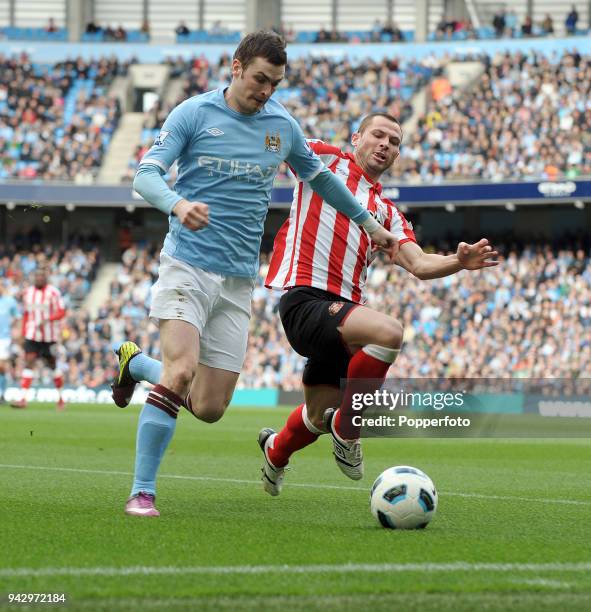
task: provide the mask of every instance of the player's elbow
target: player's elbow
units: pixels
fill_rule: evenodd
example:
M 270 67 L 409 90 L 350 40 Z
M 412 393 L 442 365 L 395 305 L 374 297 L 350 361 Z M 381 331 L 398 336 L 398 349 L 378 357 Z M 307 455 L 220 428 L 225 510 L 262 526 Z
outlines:
M 144 189 L 145 185 L 144 178 L 143 169 L 141 166 L 137 171 L 134 178 L 133 183 L 133 190 L 143 197 Z
M 412 270 L 411 272 L 417 279 L 422 280 L 428 280 L 429 278 L 428 274 L 426 272 L 419 269 L 420 270 Z

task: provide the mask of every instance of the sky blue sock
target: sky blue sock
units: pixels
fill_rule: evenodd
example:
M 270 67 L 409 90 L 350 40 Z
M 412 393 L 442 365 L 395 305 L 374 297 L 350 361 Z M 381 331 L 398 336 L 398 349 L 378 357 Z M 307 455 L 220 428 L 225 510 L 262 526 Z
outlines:
M 159 383 L 162 369 L 162 362 L 152 358 L 142 352 L 132 358 L 129 362 L 129 370 L 131 375 L 135 381 L 146 381 L 152 384 L 156 385 Z
M 6 389 L 6 376 L 4 373 L 0 373 L 0 396 L 1 398 L 4 394 Z
M 163 456 L 174 433 L 176 425 L 176 419 L 160 409 L 146 402 L 139 417 L 136 446 L 136 455 L 134 479 L 131 495 L 135 495 L 141 491 L 155 495 L 155 482 L 158 469 Z

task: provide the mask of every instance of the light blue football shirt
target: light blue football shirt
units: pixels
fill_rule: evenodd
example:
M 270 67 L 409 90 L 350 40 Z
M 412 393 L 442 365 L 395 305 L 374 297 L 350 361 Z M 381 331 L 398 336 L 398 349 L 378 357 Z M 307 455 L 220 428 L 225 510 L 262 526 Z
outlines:
M 18 306 L 16 300 L 10 295 L 0 296 L 0 340 L 11 339 L 11 330 L 12 324 L 15 318 L 18 317 Z
M 209 207 L 209 225 L 202 230 L 192 231 L 184 227 L 176 216 L 170 216 L 168 233 L 162 250 L 173 257 L 206 270 L 230 276 L 255 277 L 258 269 L 258 255 L 274 179 L 282 161 L 286 160 L 303 180 L 312 180 L 324 167 L 322 161 L 312 152 L 298 124 L 281 104 L 271 98 L 257 114 L 247 115 L 236 112 L 227 105 L 222 88 L 185 100 L 171 112 L 154 144 L 144 157 L 140 165 L 151 164 L 166 172 L 178 158 L 178 177 L 174 187 L 175 192 L 187 200 L 207 203 Z

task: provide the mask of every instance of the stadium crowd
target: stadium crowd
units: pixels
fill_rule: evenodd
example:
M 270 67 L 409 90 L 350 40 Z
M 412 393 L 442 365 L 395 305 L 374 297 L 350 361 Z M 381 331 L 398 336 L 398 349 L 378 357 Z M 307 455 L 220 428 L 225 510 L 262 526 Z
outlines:
M 591 57 L 569 52 L 559 57 L 548 57 L 534 53 L 528 55 L 518 52 L 514 54 L 506 53 L 484 58 L 486 62 L 484 74 L 474 88 L 464 91 L 457 91 L 430 103 L 425 115 L 420 118 L 417 129 L 403 144 L 399 161 L 393 167 L 391 175 L 412 183 L 437 182 L 447 179 L 481 178 L 490 180 L 543 178 L 550 180 L 558 178 L 573 178 L 591 173 Z
M 92 182 L 98 171 L 110 137 L 117 125 L 121 114 L 119 100 L 106 97 L 108 87 L 115 76 L 125 74 L 128 64 L 123 64 L 114 59 L 88 61 L 77 58 L 50 65 L 33 64 L 25 53 L 11 57 L 0 55 L 0 178 L 74 180 L 83 183 Z
M 591 377 L 591 252 L 588 244 L 553 249 L 549 244 L 516 246 L 502 244 L 503 260 L 501 266 L 474 274 L 464 273 L 433 281 L 419 281 L 400 268 L 377 262 L 371 267 L 367 282 L 368 303 L 379 310 L 393 314 L 404 323 L 404 347 L 389 375 L 400 378 L 441 377 Z M 52 272 L 50 280 L 64 293 L 67 309 L 59 358 L 67 385 L 96 388 L 110 383 L 117 369 L 111 346 L 115 342 L 131 338 L 149 354 L 159 357 L 157 329 L 147 318 L 151 286 L 157 277 L 157 248 L 133 245 L 124 252 L 107 297 L 92 316 L 81 305 L 90 288 L 99 260 L 96 249 L 75 247 L 51 251 L 38 249 L 0 257 L 0 276 L 16 296 L 40 260 L 49 261 Z M 279 387 L 285 390 L 299 390 L 304 360 L 288 346 L 276 311 L 280 293 L 267 290 L 263 285 L 270 257 L 263 254 L 253 300 L 249 347 L 239 386 L 248 388 Z M 15 341 L 12 375 L 15 381 L 22 361 L 18 342 L 20 327 L 15 323 L 13 336 Z M 51 379 L 51 371 L 45 370 L 42 379 L 47 384 Z
M 414 183 L 471 178 L 489 180 L 573 178 L 591 173 L 591 58 L 572 51 L 556 57 L 516 52 L 479 57 L 484 65 L 484 74 L 471 89 L 454 91 L 449 84 L 447 91 L 433 93 L 426 111 L 419 119 L 417 128 L 403 143 L 400 160 L 394 165 L 389 178 Z M 299 121 L 307 137 L 321 139 L 346 149 L 359 117 L 375 109 L 382 109 L 404 120 L 412 113 L 409 97 L 430 79 L 433 87 L 439 82 L 443 64 L 431 57 L 416 63 L 392 59 L 379 62 L 365 61 L 363 66 L 324 58 L 308 57 L 292 61 L 288 68 L 285 86 L 278 90 L 277 97 Z M 214 66 L 202 57 L 187 62 L 181 59 L 169 60 L 172 76 L 183 78 L 182 95 L 175 103 L 225 83 L 230 75 L 230 57 L 224 57 Z M 150 145 L 173 105 L 158 103 L 146 114 L 143 142 L 136 149 L 122 180 L 131 181 L 139 161 Z M 283 167 L 278 180 L 290 180 L 288 169 Z
M 485 72 L 473 88 L 432 97 L 414 132 L 403 143 L 400 160 L 393 168 L 392 177 L 413 183 L 470 177 L 491 180 L 534 178 L 570 178 L 591 173 L 591 58 L 574 52 L 552 57 L 514 52 L 481 57 Z M 105 96 L 113 77 L 126 74 L 128 65 L 111 58 L 92 61 L 73 59 L 50 66 L 33 65 L 25 54 L 17 57 L 0 57 L 0 178 L 73 180 L 79 183 L 91 183 L 98 173 L 107 145 L 122 113 L 118 101 Z M 428 57 L 418 62 L 393 58 L 359 63 L 309 56 L 289 62 L 285 82 L 275 95 L 299 121 L 306 134 L 346 148 L 359 117 L 371 110 L 382 109 L 404 120 L 412 113 L 410 100 L 414 92 L 441 75 L 445 60 Z M 202 56 L 188 60 L 177 58 L 167 60 L 173 78 L 181 78 L 180 94 L 173 104 L 159 102 L 146 114 L 143 137 L 121 178 L 131 182 L 138 164 L 170 110 L 182 100 L 229 82 L 231 60 L 227 54 L 212 64 Z M 286 165 L 279 174 L 279 180 L 290 180 Z

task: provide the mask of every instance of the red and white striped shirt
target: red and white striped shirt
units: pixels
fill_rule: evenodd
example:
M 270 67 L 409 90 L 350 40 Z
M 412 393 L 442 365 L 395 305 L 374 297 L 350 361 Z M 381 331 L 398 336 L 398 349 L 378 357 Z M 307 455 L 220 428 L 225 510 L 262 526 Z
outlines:
M 61 325 L 60 320 L 65 316 L 65 305 L 60 291 L 55 287 L 49 284 L 41 289 L 32 286 L 26 289 L 23 295 L 23 307 L 24 311 L 22 327 L 22 332 L 25 339 L 38 342 L 56 342 L 60 340 Z
M 328 204 L 306 183 L 299 181 L 294 191 L 294 197 L 289 217 L 279 230 L 274 243 L 274 249 L 265 283 L 268 288 L 286 289 L 297 286 L 310 286 L 333 293 L 357 303 L 365 303 L 366 299 L 364 291 L 368 267 L 372 260 L 371 242 L 368 234 L 364 229 Z M 342 180 L 360 203 L 387 229 L 398 239 L 400 244 L 410 241 L 416 242 L 412 227 L 391 201 L 381 195 L 381 184 L 373 182 L 356 163 L 353 155 L 320 141 L 309 141 L 310 146 L 323 160 L 330 170 Z

